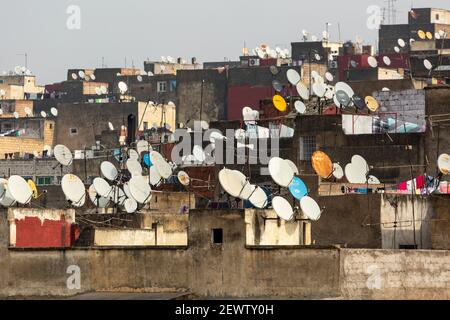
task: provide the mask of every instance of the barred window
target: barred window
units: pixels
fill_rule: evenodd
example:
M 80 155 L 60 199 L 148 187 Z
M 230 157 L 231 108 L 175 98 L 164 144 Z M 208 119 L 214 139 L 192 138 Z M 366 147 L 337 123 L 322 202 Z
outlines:
M 312 155 L 316 150 L 316 136 L 303 136 L 301 137 L 300 138 L 300 160 L 303 161 L 311 161 L 311 157 Z

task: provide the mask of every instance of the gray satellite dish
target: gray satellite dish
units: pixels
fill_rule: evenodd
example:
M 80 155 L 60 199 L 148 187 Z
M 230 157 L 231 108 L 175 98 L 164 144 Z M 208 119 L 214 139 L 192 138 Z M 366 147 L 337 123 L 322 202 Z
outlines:
M 103 175 L 107 180 L 111 181 L 115 181 L 117 178 L 119 173 L 118 172 L 117 168 L 111 162 L 105 161 L 103 163 L 102 161 L 100 168 Z
M 58 110 L 54 107 L 52 107 L 51 110 L 51 114 L 55 117 L 59 116 L 58 115 Z
M 73 157 L 71 152 L 66 146 L 62 145 L 58 145 L 56 146 L 55 146 L 53 151 L 56 159 L 61 165 L 65 166 L 69 166 L 71 165 L 73 161 Z
M 11 194 L 8 186 L 8 182 L 6 179 L 0 178 L 0 205 L 4 207 L 11 207 L 15 205 L 16 204 L 16 200 L 14 198 Z
M 123 205 L 126 212 L 130 214 L 134 213 L 136 212 L 138 208 L 138 204 L 137 203 L 134 199 L 130 198 L 129 198 L 125 200 Z

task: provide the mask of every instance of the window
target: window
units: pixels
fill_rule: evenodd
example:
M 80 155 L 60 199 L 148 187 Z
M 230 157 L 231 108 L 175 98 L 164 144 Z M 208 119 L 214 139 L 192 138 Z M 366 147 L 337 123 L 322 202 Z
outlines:
M 440 17 L 439 14 L 435 14 L 437 15 L 435 16 L 437 21 L 439 21 Z
M 49 124 L 49 129 L 53 129 L 53 124 Z
M 177 84 L 176 80 L 172 80 L 171 82 L 170 80 L 170 91 L 172 92 L 176 91 L 176 88 Z
M 70 135 L 77 135 L 78 133 L 78 132 L 77 128 L 70 128 Z
M 167 90 L 167 82 L 165 81 L 160 81 L 158 82 L 157 83 L 157 90 L 158 94 L 160 92 L 166 92 Z
M 37 177 L 37 186 L 48 186 L 53 184 L 53 177 Z
M 303 161 L 311 161 L 311 157 L 312 155 L 316 150 L 316 137 L 314 136 L 302 136 L 304 137 L 300 137 L 300 160 Z
M 212 229 L 212 244 L 215 245 L 222 245 L 223 243 L 223 229 Z

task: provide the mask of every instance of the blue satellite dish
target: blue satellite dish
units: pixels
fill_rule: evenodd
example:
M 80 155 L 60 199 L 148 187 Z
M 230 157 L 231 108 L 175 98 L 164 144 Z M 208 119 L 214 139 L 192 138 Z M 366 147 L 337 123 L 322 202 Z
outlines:
M 308 195 L 308 189 L 306 185 L 300 178 L 296 177 L 294 177 L 293 181 L 289 187 L 289 190 L 292 195 L 295 199 L 300 200 L 304 197 Z
M 147 154 L 144 154 L 143 159 L 143 161 L 146 166 L 147 167 L 149 168 L 153 166 L 153 164 L 150 158 L 150 156 L 147 152 Z

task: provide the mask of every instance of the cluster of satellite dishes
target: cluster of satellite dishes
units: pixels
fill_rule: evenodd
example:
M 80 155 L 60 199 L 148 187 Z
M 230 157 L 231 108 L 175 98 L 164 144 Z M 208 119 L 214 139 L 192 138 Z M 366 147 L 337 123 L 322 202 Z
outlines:
M 315 35 L 310 35 L 310 33 L 306 30 L 302 30 L 302 37 L 303 41 L 310 41 L 315 42 L 319 41 L 319 37 L 318 37 Z M 322 33 L 322 40 L 327 41 L 328 41 L 330 37 L 329 32 L 325 31 L 324 31 Z
M 10 75 L 24 75 L 31 76 L 32 74 L 31 70 L 30 70 L 23 66 L 16 66 L 13 72 L 10 72 Z
M 161 62 L 170 64 L 174 64 L 177 63 L 177 59 L 173 58 L 175 57 L 167 56 L 161 56 Z M 181 59 L 181 64 L 185 64 L 188 62 L 184 59 Z
M 35 116 L 32 109 L 28 107 L 25 107 L 24 110 L 26 117 L 35 117 Z M 54 107 L 53 106 L 50 110 L 50 115 L 54 117 L 57 117 L 58 115 L 58 109 Z M 40 114 L 40 115 L 42 118 L 46 118 L 50 116 L 45 111 L 41 111 Z M 20 117 L 20 116 L 19 112 L 16 111 L 12 113 L 15 119 L 19 119 Z M 3 111 L 4 110 L 0 109 L 0 115 L 3 115 Z
M 337 107 L 342 109 L 350 107 L 355 107 L 358 112 L 367 109 L 372 112 L 376 112 L 380 106 L 377 101 L 373 96 L 368 96 L 364 98 L 356 95 L 352 88 L 345 82 L 338 82 L 333 86 L 334 77 L 331 73 L 327 72 L 323 78 L 317 71 L 311 71 L 311 89 L 302 81 L 299 72 L 294 69 L 288 69 L 286 75 L 290 85 L 290 89 L 295 88 L 297 92 L 292 92 L 295 90 L 288 90 L 292 96 L 284 97 L 281 93 L 285 92 L 285 88 L 278 80 L 274 80 L 272 84 L 276 93 L 272 99 L 273 104 L 276 109 L 281 112 L 286 112 L 289 103 L 300 115 L 306 113 L 307 109 L 306 105 L 314 95 L 317 99 L 319 106 L 332 101 Z M 274 75 L 278 73 L 278 68 L 274 67 L 269 69 Z M 371 58 L 376 59 L 372 57 L 368 57 L 372 64 L 373 62 Z
M 267 58 L 275 59 L 282 58 L 280 59 L 285 59 L 290 58 L 290 53 L 289 49 L 277 47 L 274 49 L 270 48 L 267 44 L 263 44 L 258 47 L 252 50 L 253 56 L 257 56 L 261 59 L 269 59 Z
M 77 72 L 79 73 L 72 73 L 71 76 L 73 80 L 77 80 L 88 81 L 95 81 L 96 79 L 96 77 L 94 73 L 88 75 L 85 71 L 81 70 Z

